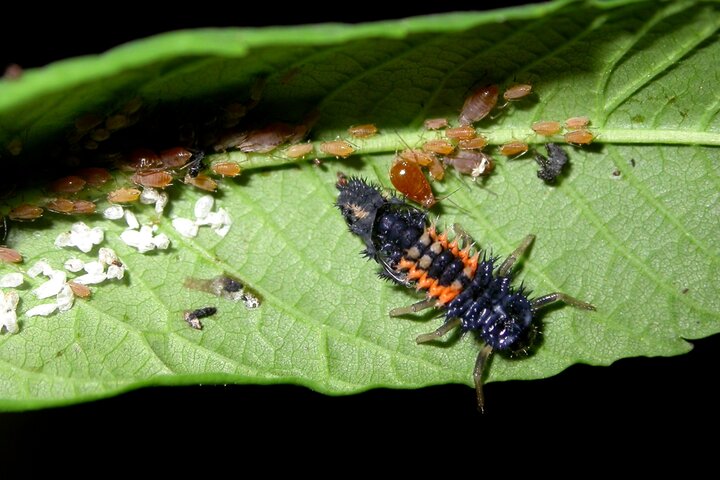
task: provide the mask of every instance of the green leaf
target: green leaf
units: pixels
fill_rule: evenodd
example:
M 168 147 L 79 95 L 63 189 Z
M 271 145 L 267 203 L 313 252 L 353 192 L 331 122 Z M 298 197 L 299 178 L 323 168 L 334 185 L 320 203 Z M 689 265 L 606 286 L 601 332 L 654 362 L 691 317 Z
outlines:
M 545 141 L 530 131 L 532 122 L 588 115 L 598 141 L 586 148 L 568 148 L 573 168 L 556 188 L 538 181 L 531 156 L 499 161 L 495 172 L 483 186 L 453 177 L 433 187 L 438 195 L 456 192 L 434 210 L 446 226 L 458 221 L 484 247 L 505 256 L 530 232 L 538 237 L 518 277 L 538 294 L 560 290 L 597 305 L 595 314 L 562 307 L 544 313 L 541 343 L 532 355 L 516 359 L 494 357 L 487 381 L 548 377 L 578 362 L 605 366 L 622 357 L 682 354 L 692 347 L 686 341 L 720 332 L 719 268 L 720 170 L 720 69 L 719 15 L 717 2 L 564 2 L 486 13 L 466 13 L 363 25 L 177 32 L 130 44 L 100 56 L 64 61 L 0 84 L 0 146 L 19 139 L 34 163 L 50 142 L 60 141 L 78 116 L 88 112 L 110 112 L 134 97 L 142 97 L 148 110 L 234 94 L 246 99 L 258 77 L 268 77 L 258 115 L 293 122 L 315 107 L 321 114 L 312 136 L 316 141 L 333 139 L 353 123 L 375 122 L 383 134 L 358 144 L 358 160 L 338 163 L 328 158 L 323 169 L 277 155 L 249 157 L 239 181 L 224 180 L 217 201 L 233 217 L 234 225 L 224 239 L 205 229 L 192 241 L 179 237 L 165 215 L 158 228 L 172 238 L 171 250 L 142 256 L 118 240 L 125 225 L 95 217 L 87 223 L 106 229 L 106 245 L 115 249 L 129 270 L 127 281 L 100 285 L 89 301 L 78 300 L 72 311 L 47 317 L 20 318 L 20 333 L 0 335 L 0 408 L 15 410 L 71 403 L 110 395 L 142 386 L 202 383 L 299 383 L 329 394 L 345 394 L 381 386 L 405 388 L 452 382 L 469 384 L 479 344 L 469 337 L 432 345 L 415 345 L 415 335 L 435 329 L 441 321 L 430 314 L 413 319 L 387 317 L 389 309 L 416 301 L 413 293 L 375 279 L 376 265 L 359 257 L 360 241 L 348 232 L 334 205 L 335 170 L 370 177 L 389 187 L 387 172 L 395 150 L 432 136 L 420 129 L 425 117 L 455 117 L 469 88 L 480 81 L 533 83 L 536 96 L 478 124 L 494 145 L 519 137 L 538 147 Z M 68 229 L 71 221 L 59 217 L 14 227 L 9 241 L 26 256 L 21 271 L 43 257 L 58 269 L 69 256 L 94 257 L 53 247 L 57 234 Z M 209 278 L 224 272 L 240 277 L 262 296 L 263 304 L 256 311 L 182 286 L 187 277 Z M 170 214 L 190 217 L 198 192 L 174 186 Z M 204 320 L 204 331 L 191 330 L 182 320 L 183 310 L 214 304 L 220 313 Z M 39 303 L 29 292 L 40 280 L 26 280 L 19 313 Z M 38 192 L 18 190 L 7 205 L 37 198 Z M 150 208 L 138 208 L 141 222 L 157 221 Z M 234 152 L 214 159 L 247 159 Z

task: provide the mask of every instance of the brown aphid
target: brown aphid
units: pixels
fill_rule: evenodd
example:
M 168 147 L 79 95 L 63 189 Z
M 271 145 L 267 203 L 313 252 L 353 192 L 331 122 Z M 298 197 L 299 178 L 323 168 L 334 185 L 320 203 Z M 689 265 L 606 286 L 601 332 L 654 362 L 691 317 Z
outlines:
M 12 220 L 19 221 L 33 221 L 43 216 L 43 209 L 37 206 L 28 204 L 23 204 L 9 211 L 8 217 Z
M 459 173 L 465 175 L 469 175 L 476 179 L 479 176 L 486 176 L 490 174 L 494 168 L 494 162 L 491 156 L 483 152 L 470 150 L 461 150 L 450 156 L 443 158 L 443 162 L 447 165 L 451 166 Z
M 163 164 L 158 155 L 150 149 L 142 148 L 137 148 L 131 152 L 128 158 L 128 165 L 135 170 L 148 170 L 162 167 Z
M 474 89 L 470 95 L 466 98 L 459 117 L 459 121 L 460 125 L 470 125 L 485 118 L 496 105 L 498 97 L 498 89 L 497 85 L 486 85 L 481 87 Z
M 46 203 L 45 208 L 53 212 L 63 214 L 70 214 L 73 212 L 73 208 L 74 202 L 70 200 L 62 198 L 57 198 L 51 200 Z
M 343 158 L 347 158 L 355 152 L 355 148 L 351 144 L 344 140 L 334 140 L 336 141 L 323 142 L 320 146 L 320 150 L 325 153 L 336 157 Z
M 528 144 L 524 142 L 516 140 L 513 140 L 504 144 L 500 147 L 500 153 L 505 156 L 509 157 L 518 156 L 523 154 L 527 152 L 529 148 Z
M 239 165 L 235 162 L 220 162 L 211 165 L 211 169 L 215 174 L 223 176 L 233 177 L 237 176 L 241 173 L 241 169 Z
M 451 143 L 445 140 L 439 139 L 434 140 L 430 140 L 423 145 L 422 149 L 426 151 L 443 155 L 447 155 L 453 152 L 455 148 Z
M 504 92 L 503 97 L 506 101 L 515 101 L 525 97 L 529 95 L 532 91 L 532 85 L 528 84 L 517 84 L 510 87 Z
M 75 127 L 78 132 L 83 133 L 87 132 L 101 124 L 103 121 L 103 117 L 96 114 L 90 113 L 84 115 L 80 117 L 75 120 Z
M 142 106 L 142 100 L 139 96 L 132 99 L 122 107 L 122 112 L 129 115 L 136 113 Z
M 432 163 L 429 165 L 428 170 L 433 180 L 441 181 L 444 177 L 445 170 L 443 165 L 441 161 L 437 157 L 433 155 L 432 159 Z
M 223 151 L 230 148 L 235 148 L 246 153 L 268 153 L 297 135 L 297 127 L 289 124 L 277 122 L 268 125 L 264 128 L 247 132 L 231 132 L 222 136 L 218 142 L 214 147 L 215 151 Z
M 103 128 L 97 128 L 90 132 L 90 138 L 97 142 L 102 142 L 110 138 L 110 130 Z
M 378 133 L 378 128 L 373 124 L 362 124 L 360 125 L 355 125 L 348 128 L 348 133 L 352 136 L 356 138 L 366 138 L 374 136 Z
M 188 175 L 185 176 L 184 181 L 187 184 L 192 185 L 200 189 L 211 192 L 215 192 L 218 188 L 218 184 L 213 179 L 208 176 L 204 174 L 198 174 L 195 178 Z
M 164 150 L 159 153 L 159 158 L 164 169 L 168 169 L 179 168 L 185 165 L 193 155 L 193 153 L 186 149 L 181 147 L 176 147 Z
M 75 200 L 73 204 L 72 214 L 78 214 L 83 215 L 96 213 L 95 212 L 97 208 L 96 204 L 90 201 L 86 200 Z
M 115 114 L 117 115 L 112 115 L 108 117 L 105 121 L 105 128 L 109 131 L 115 131 L 124 128 L 129 125 L 129 120 L 127 116 L 123 114 Z
M 582 129 L 587 126 L 590 122 L 589 118 L 586 116 L 580 116 L 568 118 L 565 122 L 566 127 L 571 130 Z
M 55 193 L 68 194 L 73 194 L 82 190 L 85 186 L 87 182 L 79 176 L 72 175 L 70 176 L 64 177 L 54 181 L 49 186 L 49 190 Z
M 285 155 L 289 157 L 294 159 L 301 158 L 314 151 L 314 147 L 312 143 L 303 143 L 289 146 L 285 151 Z
M 433 118 L 424 120 L 424 125 L 426 129 L 431 130 L 436 130 L 448 127 L 450 122 L 445 118 Z
M 141 194 L 140 190 L 132 188 L 121 188 L 111 192 L 107 196 L 107 200 L 111 203 L 129 203 L 136 202 L 139 198 Z
M 107 169 L 98 167 L 88 167 L 76 171 L 75 175 L 81 178 L 86 181 L 87 185 L 91 187 L 99 187 L 105 184 L 109 180 L 111 179 L 111 174 Z
M 407 149 L 399 152 L 399 157 L 407 161 L 415 163 L 421 166 L 430 166 L 432 163 L 434 157 L 433 153 L 415 149 Z
M 70 288 L 75 296 L 82 298 L 87 298 L 91 296 L 91 291 L 89 287 L 83 284 L 78 283 L 73 281 L 68 281 L 67 283 Z
M 171 184 L 173 177 L 168 171 L 156 171 L 154 172 L 140 172 L 136 173 L 131 177 L 131 181 L 136 184 L 146 187 L 159 188 L 164 188 Z
M 531 128 L 538 134 L 544 136 L 552 136 L 557 134 L 561 131 L 562 127 L 560 122 L 554 121 L 541 121 L 533 123 Z
M 569 132 L 564 135 L 565 142 L 575 145 L 586 145 L 591 143 L 595 136 L 589 131 L 585 129 L 582 129 Z
M 427 208 L 430 208 L 437 202 L 429 183 L 418 164 L 399 157 L 397 156 L 390 169 L 390 179 L 395 188 L 403 195 Z
M 21 254 L 15 250 L 11 248 L 3 246 L 0 246 L 0 261 L 8 263 L 20 263 L 24 260 Z
M 10 154 L 14 156 L 18 156 L 22 152 L 23 146 L 22 142 L 19 138 L 15 138 L 9 142 L 6 146 L 7 149 Z
M 481 135 L 471 139 L 465 140 L 460 140 L 458 143 L 458 147 L 462 150 L 480 150 L 484 148 L 488 143 L 488 139 Z
M 449 139 L 454 140 L 469 140 L 477 137 L 477 132 L 472 126 L 468 125 L 464 125 L 452 128 L 448 128 L 445 132 L 445 136 Z

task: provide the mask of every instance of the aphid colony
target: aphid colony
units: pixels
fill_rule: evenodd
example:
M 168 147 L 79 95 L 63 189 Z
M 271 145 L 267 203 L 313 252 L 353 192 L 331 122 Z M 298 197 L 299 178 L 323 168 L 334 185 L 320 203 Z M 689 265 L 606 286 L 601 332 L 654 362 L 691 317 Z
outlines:
M 340 177 L 337 186 L 339 194 L 336 204 L 352 232 L 360 237 L 365 245 L 364 255 L 377 261 L 381 267 L 380 277 L 422 292 L 427 298 L 408 307 L 392 309 L 389 316 L 401 316 L 432 307 L 443 310 L 445 321 L 437 330 L 417 337 L 417 343 L 424 343 L 439 339 L 458 327 L 463 333 L 472 332 L 484 343 L 477 358 L 473 375 L 479 409 L 484 409 L 482 381 L 485 366 L 492 352 L 512 352 L 523 348 L 529 342 L 538 310 L 547 305 L 560 302 L 586 310 L 595 310 L 594 306 L 563 293 L 557 292 L 530 299 L 528 290 L 513 287 L 512 267 L 534 240 L 534 235 L 528 235 L 514 252 L 498 265 L 498 258 L 490 256 L 483 250 L 472 251 L 472 242 L 466 233 L 456 231 L 456 237 L 451 241 L 447 233 L 439 232 L 435 222 L 428 223 L 428 212 L 412 206 L 396 196 L 384 196 L 380 188 L 369 184 L 362 179 Z

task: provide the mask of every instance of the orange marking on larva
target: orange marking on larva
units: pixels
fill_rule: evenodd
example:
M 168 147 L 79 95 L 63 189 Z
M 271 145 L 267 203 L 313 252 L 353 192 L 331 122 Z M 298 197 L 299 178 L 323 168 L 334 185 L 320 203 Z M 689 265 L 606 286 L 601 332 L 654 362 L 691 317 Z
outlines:
M 450 302 L 456 298 L 460 294 L 461 290 L 450 287 L 448 287 L 446 291 L 438 298 L 438 303 L 442 306 Z
M 412 261 L 405 258 L 402 258 L 398 264 L 398 269 L 403 270 L 412 270 L 416 265 L 416 263 Z
M 443 233 L 439 235 L 437 240 L 445 250 L 448 248 L 448 237 L 446 232 L 443 232 Z
M 453 241 L 448 244 L 448 248 L 454 256 L 458 256 L 459 252 L 457 239 L 456 237 Z
M 413 266 L 409 271 L 406 276 L 407 276 L 408 280 L 418 280 L 422 279 L 425 274 L 426 276 L 426 272 Z
M 466 266 L 472 267 L 473 275 L 477 269 L 479 258 L 479 252 L 469 259 L 468 263 L 466 263 Z

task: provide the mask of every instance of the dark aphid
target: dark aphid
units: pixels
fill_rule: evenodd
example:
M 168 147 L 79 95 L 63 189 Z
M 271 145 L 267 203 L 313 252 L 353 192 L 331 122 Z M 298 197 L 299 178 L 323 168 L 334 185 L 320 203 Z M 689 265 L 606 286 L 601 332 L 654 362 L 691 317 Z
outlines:
M 198 176 L 199 174 L 205 167 L 203 160 L 206 154 L 202 151 L 198 151 L 193 154 L 188 165 L 187 176 L 194 178 Z
M 564 136 L 566 142 L 575 145 L 586 145 L 591 143 L 594 138 L 593 134 L 590 131 L 583 129 L 577 130 L 566 133 Z
M 241 169 L 239 165 L 235 162 L 219 162 L 211 165 L 211 170 L 217 175 L 233 177 L 240 175 Z
M 205 191 L 214 192 L 217 190 L 218 186 L 217 182 L 208 176 L 204 174 L 200 174 L 194 177 L 190 176 L 189 173 L 185 176 L 184 181 L 185 183 Z
M 469 125 L 459 126 L 460 127 L 448 128 L 445 132 L 445 136 L 449 139 L 461 141 L 466 140 L 470 140 L 477 137 L 477 131 L 471 126 Z
M 591 122 L 587 116 L 580 116 L 568 118 L 565 122 L 566 127 L 571 130 L 575 130 L 582 129 L 587 126 Z
M 382 267 L 381 276 L 402 285 L 417 289 L 425 294 L 425 299 L 411 306 L 393 309 L 389 315 L 398 316 L 413 313 L 432 307 L 442 309 L 446 321 L 437 330 L 417 337 L 417 344 L 437 340 L 456 328 L 460 328 L 462 332 L 473 332 L 484 344 L 479 353 L 473 374 L 478 405 L 482 412 L 484 405 L 482 379 L 487 360 L 494 351 L 516 351 L 529 339 L 536 313 L 546 305 L 560 302 L 586 310 L 595 310 L 595 306 L 558 292 L 531 299 L 526 289 L 513 287 L 512 267 L 534 241 L 534 235 L 528 235 L 517 249 L 501 264 L 497 266 L 498 259 L 487 255 L 485 251 L 472 252 L 467 234 L 461 233 L 451 242 L 447 234 L 438 232 L 434 223 L 429 224 L 426 212 L 410 205 L 396 196 L 384 197 L 379 189 L 358 178 L 350 178 L 344 185 L 338 185 L 339 195 L 336 204 L 352 232 L 362 239 L 366 247 L 364 255 L 377 261 Z
M 83 178 L 73 175 L 71 176 L 64 177 L 54 181 L 48 187 L 51 192 L 63 194 L 72 194 L 77 193 L 83 189 L 87 182 Z
M 560 122 L 554 121 L 542 121 L 533 123 L 531 128 L 538 134 L 544 136 L 552 136 L 557 134 L 561 131 L 562 127 Z
M 434 140 L 430 140 L 423 145 L 422 147 L 423 151 L 435 153 L 442 155 L 447 155 L 453 152 L 455 148 L 451 143 L 445 140 L 439 139 Z
M 553 143 L 549 143 L 545 145 L 548 154 L 547 158 L 536 152 L 535 159 L 540 168 L 537 172 L 537 177 L 549 184 L 554 183 L 559 175 L 560 175 L 564 167 L 568 162 L 568 156 L 560 147 Z
M 140 190 L 132 188 L 121 188 L 111 192 L 107 196 L 108 202 L 113 203 L 129 203 L 136 202 L 140 198 L 141 192 Z
M 217 307 L 204 307 L 191 311 L 184 311 L 184 319 L 192 328 L 200 330 L 203 326 L 199 319 L 208 317 L 213 315 L 217 313 Z
M 410 199 L 426 208 L 430 208 L 437 202 L 428 181 L 417 163 L 409 161 L 397 156 L 390 169 L 390 178 L 391 182 L 399 192 Z
M 494 162 L 491 156 L 481 151 L 467 150 L 461 150 L 451 155 L 443 158 L 443 162 L 447 165 L 452 166 L 458 173 L 471 176 L 474 180 L 480 176 L 487 176 L 494 170 Z
M 292 159 L 296 159 L 301 158 L 313 152 L 314 148 L 313 143 L 302 143 L 289 146 L 285 151 L 285 155 Z
M 517 84 L 508 88 L 503 94 L 503 98 L 507 101 L 515 101 L 523 98 L 529 95 L 532 91 L 532 85 L 528 84 Z
M 0 246 L 0 262 L 13 263 L 22 263 L 23 259 L 22 255 L 14 249 L 4 246 Z
M 502 145 L 500 149 L 500 153 L 505 156 L 510 157 L 519 156 L 527 152 L 529 148 L 528 144 L 524 142 L 516 140 L 513 140 L 509 142 Z
M 103 185 L 112 178 L 110 173 L 107 169 L 98 167 L 87 167 L 76 171 L 75 175 L 81 178 L 86 182 L 87 186 L 94 187 L 99 187 Z
M 162 168 L 167 169 L 173 169 L 182 167 L 188 163 L 194 154 L 187 149 L 180 147 L 175 147 L 173 148 L 167 149 L 160 152 L 159 157 L 162 164 Z
M 484 148 L 488 143 L 488 139 L 481 135 L 471 139 L 465 140 L 460 140 L 458 143 L 458 148 L 462 150 L 480 150 Z
M 43 209 L 37 206 L 28 204 L 23 204 L 11 210 L 8 215 L 8 218 L 15 221 L 33 221 L 43 216 Z
M 347 158 L 355 152 L 355 148 L 351 144 L 344 140 L 336 140 L 334 141 L 323 142 L 320 146 L 320 150 L 326 154 L 341 158 Z
M 459 118 L 460 125 L 470 125 L 481 120 L 486 117 L 495 106 L 498 98 L 498 89 L 497 85 L 487 85 L 475 89 L 466 99 L 462 108 Z
M 424 121 L 424 125 L 426 129 L 431 130 L 436 130 L 448 127 L 450 122 L 445 118 L 431 118 L 433 119 L 428 119 Z
M 378 128 L 373 124 L 362 124 L 360 125 L 355 125 L 348 128 L 348 133 L 352 136 L 356 138 L 366 138 L 374 136 L 378 133 Z
M 140 171 L 131 176 L 131 181 L 134 183 L 145 187 L 160 188 L 164 188 L 170 185 L 174 177 L 169 172 L 160 170 L 162 171 Z

